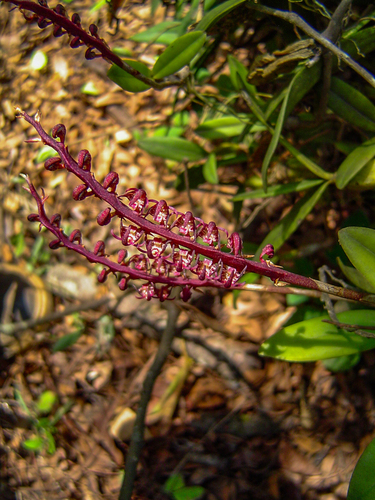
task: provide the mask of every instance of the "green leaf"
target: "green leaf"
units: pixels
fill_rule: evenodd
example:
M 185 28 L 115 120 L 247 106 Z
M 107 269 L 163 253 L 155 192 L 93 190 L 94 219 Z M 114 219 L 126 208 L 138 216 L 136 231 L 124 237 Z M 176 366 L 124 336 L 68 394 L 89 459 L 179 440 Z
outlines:
M 339 189 L 343 189 L 375 156 L 375 137 L 359 146 L 351 153 L 345 159 L 338 169 L 336 176 L 336 185 Z
M 48 159 L 52 157 L 56 156 L 56 151 L 52 148 L 49 146 L 45 145 L 39 150 L 35 159 L 35 163 L 37 164 L 45 162 Z
M 311 180 L 306 180 L 285 184 L 272 186 L 268 187 L 267 192 L 262 189 L 258 189 L 241 193 L 234 196 L 231 201 L 242 201 L 246 199 L 265 198 L 272 197 L 293 192 L 298 192 L 310 189 L 319 185 L 322 184 L 323 181 L 319 179 L 315 179 Z
M 212 184 L 218 184 L 219 180 L 217 172 L 217 166 L 216 155 L 212 152 L 208 157 L 207 161 L 206 162 L 203 166 L 203 175 L 206 181 Z
M 323 364 L 326 369 L 334 373 L 347 371 L 351 369 L 359 363 L 361 356 L 359 353 L 355 353 L 355 354 L 333 358 L 330 358 L 323 360 Z
M 52 455 L 53 454 L 55 453 L 56 449 L 56 445 L 55 440 L 52 433 L 48 430 L 45 430 L 46 439 L 47 443 L 47 453 Z
M 37 402 L 36 405 L 38 412 L 42 414 L 46 414 L 50 413 L 53 408 L 53 407 L 57 400 L 57 396 L 55 392 L 48 390 L 42 393 L 39 397 Z
M 24 441 L 23 440 L 22 446 L 26 449 L 30 451 L 40 451 L 44 446 L 44 439 L 40 436 L 36 436 L 36 437 L 28 439 Z
M 297 202 L 290 211 L 271 231 L 260 245 L 255 257 L 258 258 L 263 247 L 267 244 L 272 244 L 277 251 L 283 244 L 299 226 L 314 207 L 328 186 L 329 182 L 324 182 L 319 188 L 312 192 L 307 193 L 304 197 Z
M 349 355 L 375 348 L 375 339 L 363 337 L 351 332 L 344 331 L 331 324 L 323 322 L 322 319 L 328 319 L 328 316 L 325 315 L 320 317 L 297 323 L 288 326 L 282 329 L 263 343 L 260 348 L 259 354 L 263 356 L 268 356 L 287 361 L 298 362 L 305 362 L 321 360 L 336 357 Z M 375 326 L 375 310 L 353 310 L 340 313 L 337 316 L 340 322 L 348 324 L 367 326 Z
M 261 168 L 263 187 L 264 191 L 267 191 L 267 174 L 268 168 L 274 153 L 279 142 L 280 137 L 286 115 L 286 111 L 289 99 L 291 95 L 293 95 L 294 90 L 294 86 L 300 76 L 300 73 L 304 70 L 299 70 L 290 83 L 285 95 L 281 109 L 277 119 L 276 125 L 274 130 L 273 135 L 265 155 L 262 165 L 262 170 Z
M 108 69 L 107 75 L 112 81 L 118 85 L 123 89 L 130 92 L 142 92 L 148 90 L 150 86 L 142 82 L 118 66 L 113 64 L 109 70 Z M 141 73 L 143 76 L 150 77 L 151 70 L 144 64 L 138 61 L 133 60 L 129 59 L 124 59 L 124 62 Z
M 213 140 L 216 139 L 229 138 L 240 135 L 242 134 L 246 126 L 246 122 L 234 116 L 226 116 L 219 118 L 205 121 L 194 130 L 199 135 L 205 138 Z
M 286 109 L 285 116 L 286 118 L 292 112 L 294 108 L 302 99 L 314 86 L 319 80 L 321 75 L 321 69 L 322 65 L 320 61 L 317 63 L 310 67 L 304 66 L 302 70 L 298 74 L 298 76 L 295 80 L 293 87 L 293 92 L 290 94 Z
M 187 487 L 187 486 L 173 492 L 173 496 L 175 500 L 197 500 L 201 498 L 205 494 L 205 490 L 203 487 L 199 486 L 195 486 Z
M 328 103 L 329 108 L 336 114 L 345 120 L 350 124 L 371 132 L 375 132 L 375 107 L 369 99 L 355 88 L 349 84 L 336 77 L 333 77 L 331 83 L 331 87 L 329 92 Z
M 363 227 L 347 227 L 340 230 L 338 234 L 339 241 L 342 247 L 352 264 L 372 287 L 375 287 L 375 230 Z
M 153 68 L 151 73 L 154 79 L 161 79 L 174 73 L 175 73 L 190 62 L 203 46 L 206 39 L 206 34 L 201 31 L 193 31 L 182 36 L 172 42 L 158 58 Z
M 153 137 L 142 139 L 137 143 L 140 148 L 153 155 L 176 161 L 197 161 L 204 158 L 208 155 L 203 148 L 196 144 L 185 139 L 176 137 Z
M 375 497 L 375 478 L 374 474 L 375 462 L 375 439 L 373 439 L 362 454 L 354 470 L 349 486 L 347 500 L 373 500 Z
M 375 294 L 375 287 L 371 286 L 371 285 L 364 276 L 360 273 L 353 267 L 345 265 L 339 257 L 337 259 L 341 270 L 346 277 L 357 287 L 369 293 Z
M 80 331 L 65 335 L 54 343 L 53 348 L 52 347 L 53 352 L 56 352 L 64 350 L 75 344 L 80 337 L 81 335 L 81 331 Z
M 173 492 L 185 486 L 185 483 L 182 474 L 178 473 L 179 474 L 174 474 L 169 477 L 164 486 L 165 493 L 166 492 Z
M 169 30 L 180 26 L 182 22 L 176 21 L 167 20 L 160 23 L 144 31 L 137 33 L 130 38 L 130 40 L 140 43 L 155 43 L 153 42 L 162 43 L 166 43 L 160 41 L 160 37 L 165 34 L 169 37 L 175 37 L 172 39 L 170 39 L 170 43 L 179 37 L 177 31 L 170 32 Z
M 245 0 L 229 0 L 221 4 L 216 7 L 208 12 L 201 20 L 196 27 L 196 31 L 197 30 L 207 31 L 223 17 L 235 8 L 245 2 Z

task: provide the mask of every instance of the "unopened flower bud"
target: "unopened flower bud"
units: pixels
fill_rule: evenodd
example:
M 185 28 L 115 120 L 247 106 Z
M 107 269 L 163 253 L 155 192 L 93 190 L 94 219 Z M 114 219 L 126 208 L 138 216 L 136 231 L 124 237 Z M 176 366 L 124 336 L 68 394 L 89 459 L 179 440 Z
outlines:
M 66 135 L 66 129 L 65 125 L 61 124 L 56 124 L 52 129 L 52 137 L 56 139 L 57 138 L 59 138 L 61 143 L 64 143 Z
M 95 245 L 93 252 L 95 255 L 100 256 L 104 256 L 105 254 L 105 245 L 103 241 L 101 240 L 99 240 Z
M 99 214 L 97 218 L 97 222 L 100 226 L 104 226 L 109 224 L 111 220 L 111 209 L 108 207 Z
M 128 253 L 125 249 L 121 249 L 118 253 L 118 257 L 117 260 L 118 264 L 123 264 L 123 263 L 126 258 Z
M 61 219 L 61 215 L 58 213 L 57 213 L 53 215 L 50 220 L 51 225 L 52 225 L 58 228 L 60 227 Z
M 30 222 L 38 222 L 40 221 L 39 216 L 39 214 L 31 213 L 33 214 L 29 214 L 27 218 L 29 221 Z
M 122 291 L 126 290 L 128 283 L 128 279 L 126 278 L 121 278 L 118 284 L 119 289 Z
M 59 239 L 55 239 L 49 243 L 49 248 L 53 250 L 60 248 L 62 246 L 63 246 L 60 240 Z
M 77 161 L 79 168 L 81 168 L 86 171 L 90 171 L 91 167 L 91 155 L 89 151 L 87 150 L 81 150 L 78 155 Z
M 61 162 L 61 161 L 60 157 L 54 157 L 47 159 L 44 164 L 45 169 L 49 171 L 55 171 L 59 169 L 63 169 L 64 167 Z
M 78 229 L 74 229 L 76 230 L 73 230 L 69 237 L 70 242 L 79 244 L 80 246 L 82 242 L 82 238 L 81 231 Z
M 115 192 L 117 185 L 119 181 L 119 176 L 117 172 L 109 172 L 111 173 L 107 174 L 103 182 L 103 186 L 105 190 L 106 189 L 110 192 Z
M 84 184 L 82 184 L 78 186 L 73 190 L 72 196 L 75 201 L 81 201 L 85 199 L 88 195 L 87 191 L 88 187 Z
M 105 268 L 99 273 L 97 278 L 99 283 L 104 283 L 106 281 L 109 271 Z

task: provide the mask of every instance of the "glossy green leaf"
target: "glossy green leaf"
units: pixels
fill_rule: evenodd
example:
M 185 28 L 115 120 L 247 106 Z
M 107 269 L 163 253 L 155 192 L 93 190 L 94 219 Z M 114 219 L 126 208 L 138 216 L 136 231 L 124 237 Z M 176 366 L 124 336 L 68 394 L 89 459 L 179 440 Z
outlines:
M 339 189 L 343 189 L 368 163 L 371 160 L 375 157 L 375 140 L 374 138 L 370 140 L 357 147 L 353 152 L 349 154 L 340 166 L 337 172 L 336 177 L 336 185 Z
M 22 444 L 22 446 L 26 449 L 30 451 L 40 451 L 44 446 L 44 439 L 40 436 L 36 436 L 36 437 L 25 440 Z
M 228 57 L 228 62 L 230 74 L 230 79 L 234 88 L 238 91 L 244 88 L 246 89 L 246 92 L 250 94 L 260 102 L 262 102 L 260 98 L 257 95 L 257 91 L 255 86 L 250 84 L 246 81 L 247 75 L 249 71 L 240 61 L 230 54 Z
M 107 75 L 112 81 L 118 85 L 123 89 L 130 92 L 142 92 L 148 90 L 150 86 L 142 82 L 115 64 L 108 70 Z M 141 73 L 143 76 L 149 77 L 151 72 L 149 68 L 144 64 L 138 61 L 133 60 L 129 59 L 125 59 L 124 62 Z
M 169 45 L 163 53 L 158 58 L 152 70 L 152 76 L 156 79 L 161 79 L 178 71 L 190 62 L 203 46 L 206 39 L 206 34 L 201 31 L 194 31 L 181 36 Z
M 203 175 L 206 181 L 212 184 L 218 184 L 219 180 L 217 172 L 217 166 L 216 155 L 212 152 L 208 157 L 207 161 L 206 162 L 203 166 Z
M 242 120 L 234 116 L 227 116 L 219 118 L 205 121 L 194 130 L 199 135 L 210 140 L 225 138 L 229 138 L 240 135 L 242 134 L 247 124 Z
M 344 372 L 349 370 L 356 366 L 359 362 L 361 358 L 361 353 L 355 353 L 355 354 L 333 358 L 330 358 L 323 360 L 323 364 L 326 369 L 330 371 L 335 373 L 340 372 Z
M 336 114 L 352 125 L 370 132 L 375 132 L 375 107 L 367 97 L 351 85 L 338 78 L 333 77 L 331 83 L 331 87 L 329 92 L 328 103 L 329 108 Z
M 375 294 L 375 287 L 371 286 L 371 285 L 363 275 L 353 267 L 345 265 L 338 256 L 337 260 L 341 270 L 346 277 L 357 287 L 369 293 Z
M 282 329 L 263 343 L 260 348 L 259 355 L 268 356 L 287 361 L 298 362 L 305 362 L 321 360 L 336 357 L 349 355 L 375 348 L 375 339 L 363 337 L 358 335 L 353 332 L 348 332 L 328 323 L 323 322 L 322 319 L 328 319 L 327 315 L 297 323 L 288 326 Z M 346 324 L 368 326 L 375 327 L 375 310 L 353 310 L 340 313 L 337 316 L 339 321 Z
M 206 31 L 210 29 L 214 25 L 223 17 L 235 8 L 245 2 L 245 0 L 230 0 L 222 3 L 208 12 L 201 20 L 196 27 L 196 30 Z
M 246 199 L 265 198 L 272 197 L 293 192 L 298 192 L 310 189 L 319 185 L 322 184 L 323 181 L 319 179 L 314 179 L 312 180 L 305 180 L 291 183 L 272 186 L 268 187 L 267 192 L 262 189 L 258 189 L 241 193 L 236 195 L 232 199 L 232 201 L 242 201 Z
M 273 135 L 265 155 L 262 165 L 262 170 L 261 168 L 263 187 L 264 191 L 267 191 L 267 176 L 268 168 L 274 153 L 279 142 L 280 137 L 286 115 L 286 111 L 288 103 L 290 97 L 294 91 L 294 86 L 300 75 L 301 69 L 294 77 L 287 88 L 281 109 L 277 119 Z
M 142 139 L 138 143 L 139 147 L 153 155 L 176 161 L 197 161 L 204 158 L 208 155 L 203 148 L 196 144 L 185 139 L 176 137 L 155 137 Z
M 347 227 L 340 230 L 338 234 L 339 241 L 343 249 L 351 262 L 363 277 L 369 282 L 372 287 L 375 287 L 375 230 L 363 227 Z
M 375 478 L 374 474 L 375 464 L 375 439 L 373 439 L 362 454 L 354 470 L 349 486 L 347 500 L 374 500 L 375 496 Z
M 375 188 L 375 158 L 366 163 L 350 182 L 347 186 L 349 189 L 360 190 L 369 190 Z
M 272 244 L 276 250 L 280 248 L 285 241 L 290 237 L 299 226 L 314 207 L 328 186 L 329 182 L 326 182 L 317 189 L 304 195 L 304 197 L 297 202 L 290 211 L 271 231 L 264 240 L 256 253 L 255 257 L 258 258 L 263 247 L 267 244 Z
M 48 390 L 46 391 L 45 391 L 40 395 L 36 404 L 37 409 L 39 413 L 46 414 L 50 413 L 52 411 L 53 407 L 57 400 L 57 396 L 55 392 Z
M 174 21 L 168 20 L 160 23 L 144 31 L 137 33 L 130 38 L 130 40 L 140 43 L 151 43 L 155 42 L 160 43 L 165 43 L 165 41 L 159 41 L 161 37 L 164 40 L 168 37 L 175 37 L 172 39 L 170 39 L 170 42 L 174 41 L 179 36 L 177 31 L 173 30 L 173 32 L 169 31 L 180 26 L 181 22 L 179 21 Z M 161 36 L 166 34 L 166 38 Z

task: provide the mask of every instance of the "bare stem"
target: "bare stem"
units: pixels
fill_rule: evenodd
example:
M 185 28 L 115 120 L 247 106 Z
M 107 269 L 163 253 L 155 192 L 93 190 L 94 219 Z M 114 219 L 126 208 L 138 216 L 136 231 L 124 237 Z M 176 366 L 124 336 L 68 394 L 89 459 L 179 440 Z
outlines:
M 138 464 L 143 446 L 144 440 L 145 420 L 147 408 L 152 392 L 155 381 L 163 366 L 170 351 L 176 328 L 176 324 L 180 311 L 177 305 L 173 302 L 169 302 L 165 304 L 168 311 L 168 319 L 166 327 L 162 335 L 160 342 L 154 361 L 147 374 L 144 382 L 131 440 L 127 456 L 125 468 L 125 475 L 120 491 L 119 500 L 131 500 Z

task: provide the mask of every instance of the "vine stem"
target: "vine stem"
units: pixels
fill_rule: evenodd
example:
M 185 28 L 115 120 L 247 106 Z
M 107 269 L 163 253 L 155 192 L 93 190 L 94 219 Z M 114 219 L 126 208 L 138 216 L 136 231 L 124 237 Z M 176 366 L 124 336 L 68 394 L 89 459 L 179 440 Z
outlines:
M 161 370 L 169 354 L 176 329 L 176 325 L 180 310 L 176 303 L 172 301 L 164 303 L 169 313 L 166 327 L 161 337 L 160 343 L 154 361 L 145 378 L 140 399 L 133 431 L 127 455 L 125 467 L 125 473 L 118 500 L 131 500 L 138 464 L 144 441 L 145 421 L 147 408 L 152 392 L 155 381 Z

